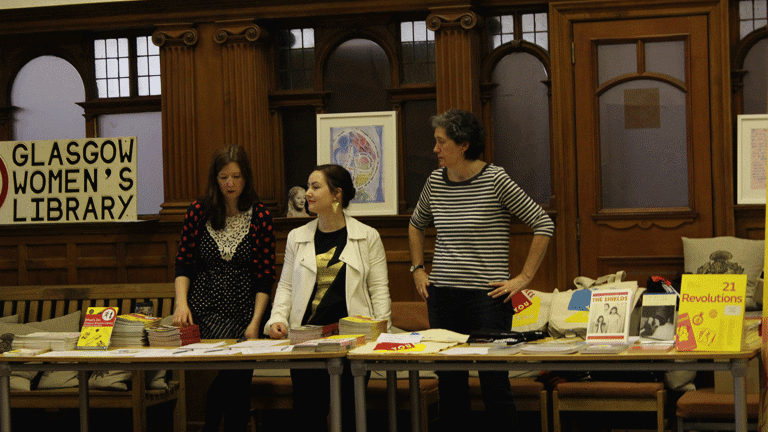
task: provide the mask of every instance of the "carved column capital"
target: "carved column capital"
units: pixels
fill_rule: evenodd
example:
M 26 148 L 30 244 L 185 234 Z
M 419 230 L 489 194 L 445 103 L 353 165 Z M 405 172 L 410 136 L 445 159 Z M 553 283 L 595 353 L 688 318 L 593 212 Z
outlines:
M 195 45 L 198 41 L 199 36 L 197 30 L 191 26 L 193 24 L 186 24 L 182 25 L 169 25 L 167 26 L 159 25 L 157 30 L 152 34 L 152 42 L 157 46 L 161 47 L 165 45 L 169 46 L 174 45 L 181 45 L 191 47 Z
M 426 22 L 427 27 L 432 31 L 436 31 L 445 25 L 456 26 L 460 26 L 466 30 L 473 29 L 481 23 L 481 18 L 472 11 L 464 7 L 458 8 L 434 8 L 432 14 L 427 17 Z
M 237 41 L 238 42 L 246 41 L 251 42 L 263 41 L 269 35 L 266 31 L 251 20 L 232 20 L 230 21 L 221 21 L 216 23 L 221 27 L 214 33 L 214 41 L 220 44 Z

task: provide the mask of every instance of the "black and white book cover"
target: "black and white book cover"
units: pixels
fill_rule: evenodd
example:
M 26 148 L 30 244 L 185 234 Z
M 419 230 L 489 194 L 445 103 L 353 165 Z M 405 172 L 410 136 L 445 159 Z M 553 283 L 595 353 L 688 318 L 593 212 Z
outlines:
M 642 340 L 648 339 L 656 341 L 666 341 L 673 342 L 675 339 L 677 311 L 677 295 L 673 293 L 645 293 L 642 297 L 641 315 L 640 322 L 639 335 Z

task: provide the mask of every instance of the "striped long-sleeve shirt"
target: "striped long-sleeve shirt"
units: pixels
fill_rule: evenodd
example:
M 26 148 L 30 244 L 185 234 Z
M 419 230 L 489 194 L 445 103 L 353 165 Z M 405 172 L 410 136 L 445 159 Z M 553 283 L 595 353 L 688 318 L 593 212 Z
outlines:
M 488 163 L 474 178 L 460 182 L 449 181 L 446 168 L 435 169 L 429 176 L 410 221 L 415 228 L 423 230 L 433 221 L 437 231 L 437 238 L 433 263 L 429 279 L 431 283 L 441 287 L 480 289 L 490 289 L 488 282 L 510 280 L 509 263 L 510 221 L 512 213 L 533 229 L 534 235 L 553 236 L 554 225 L 551 219 L 506 173 L 503 168 Z

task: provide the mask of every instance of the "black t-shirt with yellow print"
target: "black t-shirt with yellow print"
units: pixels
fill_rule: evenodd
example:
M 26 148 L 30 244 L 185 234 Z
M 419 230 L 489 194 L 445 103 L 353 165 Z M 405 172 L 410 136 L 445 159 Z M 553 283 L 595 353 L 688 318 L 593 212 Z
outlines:
M 317 279 L 310 302 L 302 320 L 302 325 L 324 325 L 336 322 L 348 315 L 345 295 L 346 265 L 339 258 L 347 242 L 347 229 L 345 227 L 337 231 L 326 233 L 317 230 L 314 237 L 317 266 Z

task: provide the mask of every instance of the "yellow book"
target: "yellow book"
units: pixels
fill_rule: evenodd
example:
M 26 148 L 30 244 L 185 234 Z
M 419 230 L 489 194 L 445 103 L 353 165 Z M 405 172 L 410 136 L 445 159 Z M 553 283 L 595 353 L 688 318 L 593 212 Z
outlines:
M 86 316 L 77 343 L 77 349 L 94 350 L 102 349 L 105 350 L 109 347 L 111 336 L 119 308 L 117 307 L 89 307 L 86 312 Z
M 683 274 L 682 279 L 678 318 L 676 349 L 680 351 L 714 351 L 737 352 L 741 350 L 744 321 L 747 276 L 743 274 Z

